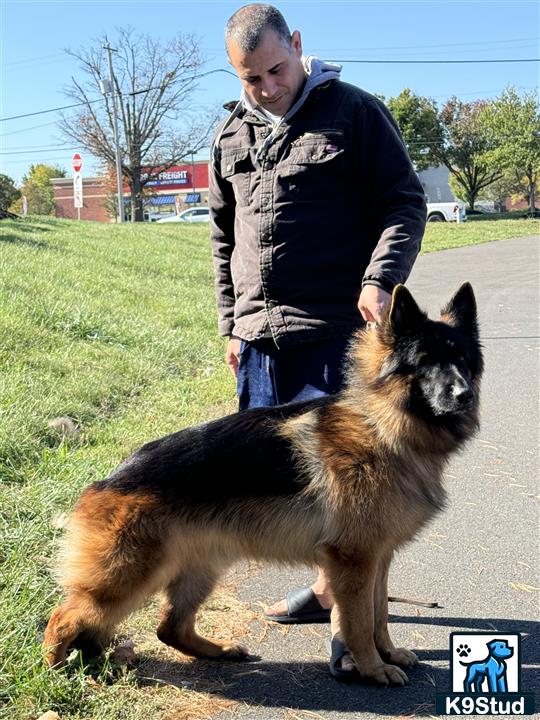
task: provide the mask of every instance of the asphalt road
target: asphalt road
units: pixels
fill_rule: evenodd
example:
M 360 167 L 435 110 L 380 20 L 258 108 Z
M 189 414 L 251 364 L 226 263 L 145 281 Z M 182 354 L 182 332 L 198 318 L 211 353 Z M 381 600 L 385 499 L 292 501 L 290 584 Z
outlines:
M 266 628 L 256 622 L 246 644 L 261 659 L 245 664 L 201 665 L 201 669 L 215 684 L 215 693 L 240 702 L 231 716 L 236 720 L 306 720 L 320 717 L 326 720 L 435 715 L 435 693 L 449 690 L 449 633 L 453 631 L 489 630 L 523 633 L 521 691 L 535 692 L 538 712 L 540 700 L 540 640 L 536 594 L 530 588 L 538 588 L 538 482 L 539 470 L 538 437 L 539 237 L 527 237 L 425 255 L 419 259 L 408 284 L 420 304 L 433 316 L 465 279 L 471 281 L 477 296 L 486 364 L 483 386 L 481 432 L 462 455 L 454 458 L 447 472 L 448 509 L 429 526 L 415 542 L 397 556 L 390 577 L 390 594 L 438 601 L 444 608 L 429 610 L 401 604 L 391 605 L 391 631 L 395 644 L 415 649 L 421 663 L 409 673 L 410 683 L 407 687 L 386 689 L 337 683 L 327 672 L 325 641 L 329 631 L 326 625 L 296 626 L 285 632 L 278 625 Z M 260 603 L 266 604 L 284 595 L 290 589 L 309 582 L 314 573 L 303 569 L 264 567 L 252 569 L 238 593 L 260 614 Z

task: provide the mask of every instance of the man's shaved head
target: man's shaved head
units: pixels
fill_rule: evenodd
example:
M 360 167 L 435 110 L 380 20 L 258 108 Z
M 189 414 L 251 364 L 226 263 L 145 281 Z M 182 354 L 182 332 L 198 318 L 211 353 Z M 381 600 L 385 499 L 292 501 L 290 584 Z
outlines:
M 255 3 L 244 6 L 234 13 L 228 21 L 225 30 L 225 41 L 227 52 L 231 41 L 235 43 L 237 47 L 245 53 L 251 53 L 258 47 L 264 34 L 268 29 L 273 30 L 286 47 L 291 47 L 291 32 L 281 12 L 272 5 Z

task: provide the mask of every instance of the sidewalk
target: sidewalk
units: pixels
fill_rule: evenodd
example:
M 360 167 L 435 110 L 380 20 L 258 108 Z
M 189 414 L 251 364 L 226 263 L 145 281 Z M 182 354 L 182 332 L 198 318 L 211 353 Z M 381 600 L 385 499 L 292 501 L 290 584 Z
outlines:
M 421 662 L 409 675 L 410 683 L 406 688 L 381 689 L 359 685 L 348 686 L 337 683 L 327 673 L 325 641 L 330 629 L 324 625 L 283 627 L 269 625 L 265 636 L 258 621 L 245 644 L 262 659 L 246 664 L 201 665 L 201 672 L 215 680 L 216 694 L 241 702 L 233 713 L 219 716 L 241 720 L 342 720 L 433 715 L 435 693 L 449 690 L 448 655 L 449 633 L 455 630 L 493 630 L 523 633 L 522 690 L 540 695 L 540 638 L 534 593 L 523 588 L 539 586 L 538 571 L 537 481 L 539 469 L 538 444 L 538 322 L 539 296 L 538 273 L 538 237 L 528 237 L 425 255 L 419 258 L 409 285 L 420 305 L 434 315 L 463 281 L 470 280 L 477 295 L 486 364 L 483 387 L 481 432 L 462 455 L 454 459 L 447 472 L 448 508 L 411 546 L 397 556 L 390 579 L 390 594 L 438 601 L 444 608 L 432 610 L 404 605 L 391 605 L 391 630 L 395 643 L 416 650 Z M 309 582 L 314 573 L 303 569 L 256 567 L 239 593 L 261 615 L 261 605 L 281 597 L 290 589 Z

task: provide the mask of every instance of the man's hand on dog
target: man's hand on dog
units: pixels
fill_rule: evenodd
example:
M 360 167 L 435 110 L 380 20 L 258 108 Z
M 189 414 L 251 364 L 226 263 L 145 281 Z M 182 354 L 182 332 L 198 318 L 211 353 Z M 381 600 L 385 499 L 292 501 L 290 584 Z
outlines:
M 365 285 L 362 289 L 358 303 L 358 307 L 362 316 L 366 322 L 371 322 L 382 323 L 384 317 L 385 311 L 391 300 L 391 294 L 374 285 Z
M 240 353 L 240 348 L 241 340 L 238 338 L 231 338 L 227 344 L 226 353 L 226 363 L 235 377 L 237 376 L 238 370 L 239 361 Z
M 365 285 L 361 292 L 358 304 L 359 311 L 366 322 L 374 322 L 381 323 L 383 319 L 385 312 L 391 300 L 391 294 L 374 285 Z M 235 377 L 237 377 L 240 353 L 240 347 L 241 339 L 232 337 L 228 342 L 226 350 L 226 363 Z

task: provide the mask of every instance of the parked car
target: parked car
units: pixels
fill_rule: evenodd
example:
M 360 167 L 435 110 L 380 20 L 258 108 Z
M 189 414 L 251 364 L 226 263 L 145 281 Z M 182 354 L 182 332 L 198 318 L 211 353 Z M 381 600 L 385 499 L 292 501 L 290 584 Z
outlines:
M 177 215 L 173 215 L 157 220 L 157 223 L 182 222 L 196 223 L 205 222 L 209 222 L 210 219 L 208 207 L 194 207 L 185 210 Z
M 456 200 L 451 202 L 436 202 L 438 203 L 427 202 L 427 222 L 442 222 L 446 221 L 451 222 L 465 222 L 467 218 L 466 213 L 466 204 L 459 200 Z

